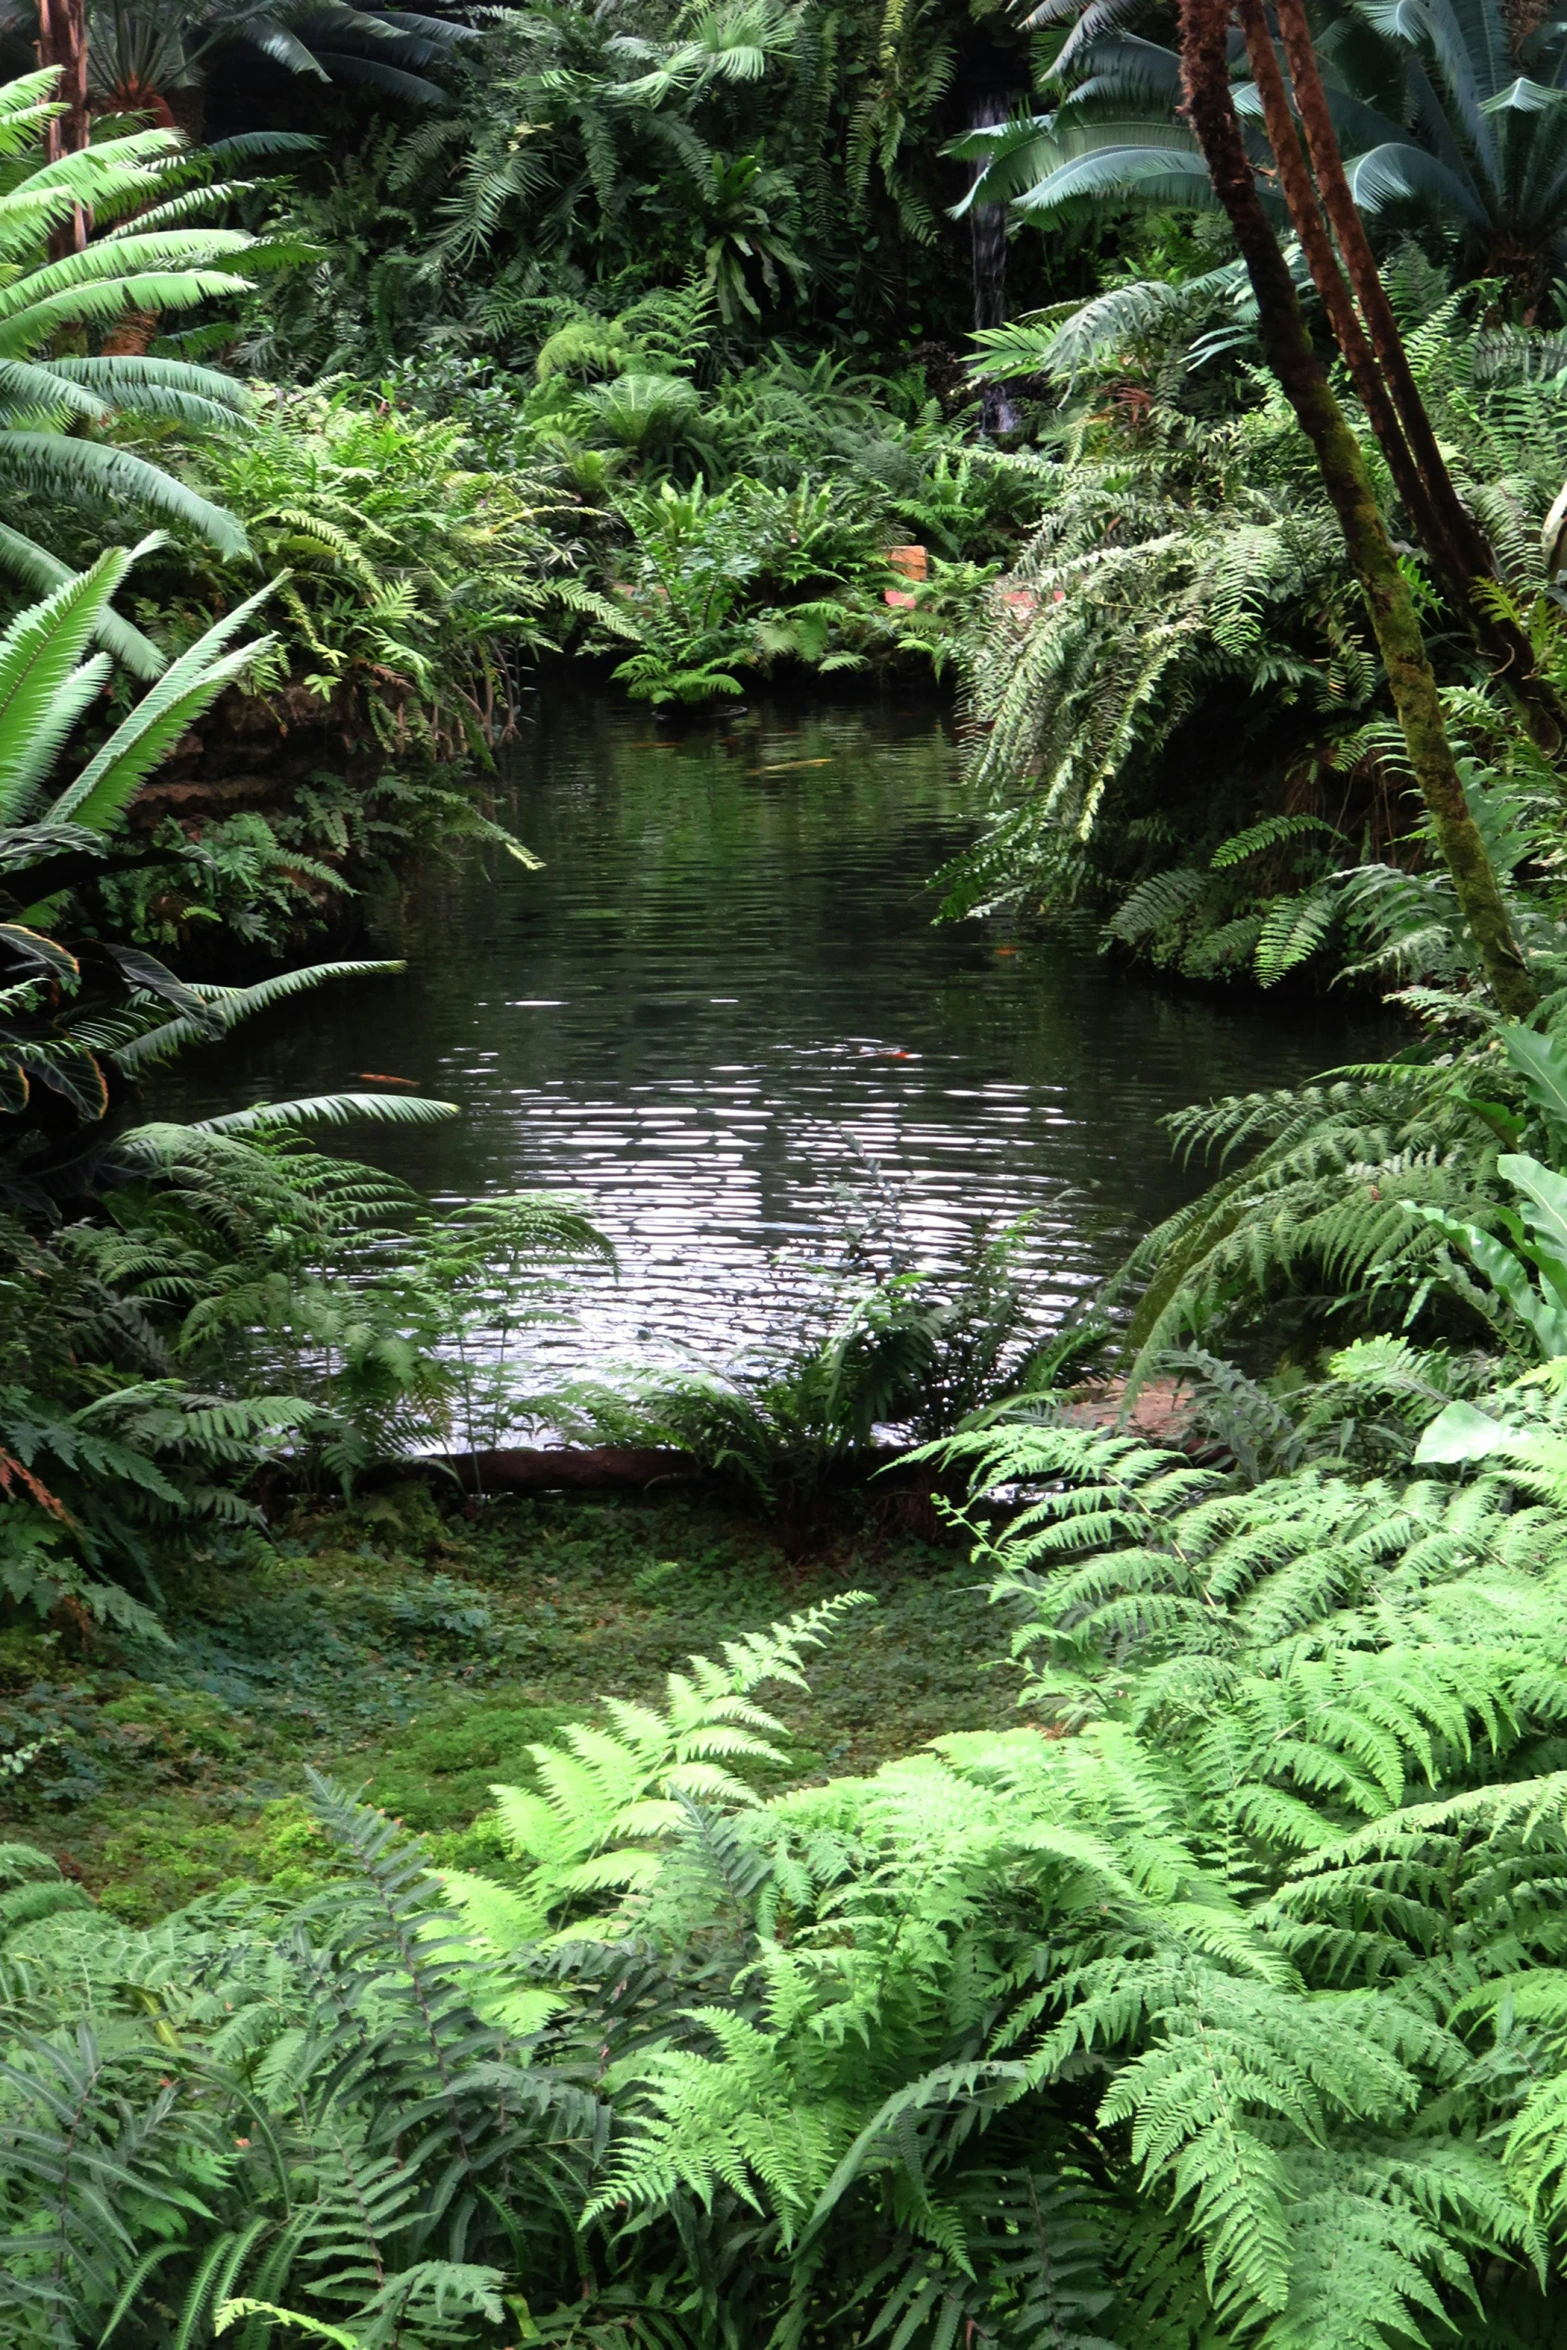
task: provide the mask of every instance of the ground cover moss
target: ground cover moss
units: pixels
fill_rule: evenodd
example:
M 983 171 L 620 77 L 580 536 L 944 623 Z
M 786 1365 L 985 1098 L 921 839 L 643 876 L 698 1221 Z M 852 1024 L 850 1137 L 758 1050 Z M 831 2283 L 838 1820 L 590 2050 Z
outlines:
M 438 1860 L 482 1866 L 495 1856 L 486 1820 L 492 1783 L 527 1778 L 529 1744 L 590 1711 L 600 1694 L 646 1694 L 686 1658 L 837 1591 L 864 1588 L 878 1603 L 814 1662 L 810 1696 L 786 1691 L 774 1707 L 795 1735 L 794 1758 L 805 1773 L 863 1769 L 943 1731 L 1009 1720 L 1016 1679 L 992 1663 L 1006 1644 L 963 1546 L 888 1531 L 872 1510 L 829 1531 L 804 1557 L 789 1557 L 768 1527 L 707 1497 L 509 1499 L 464 1512 L 411 1482 L 350 1505 L 296 1509 L 237 1560 L 200 1562 L 166 1585 L 170 1648 L 114 1644 L 71 1627 L 0 1632 L 0 1837 L 39 1844 L 121 1917 L 141 1923 L 229 1881 L 304 1885 L 325 1860 L 303 1793 L 307 1763 L 345 1780 L 425 1836 Z

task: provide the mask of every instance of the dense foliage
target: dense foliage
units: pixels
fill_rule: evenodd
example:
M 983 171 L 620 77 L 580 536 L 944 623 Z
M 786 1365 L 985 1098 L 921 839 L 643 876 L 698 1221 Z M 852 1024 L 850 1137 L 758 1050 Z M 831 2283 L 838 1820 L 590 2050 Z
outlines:
M 1556 2342 L 1564 2274 L 1563 1574 L 1567 1497 L 1567 909 L 1561 904 L 1567 342 L 1559 271 L 1563 29 L 1524 9 L 1322 6 L 1318 120 L 1285 4 L 1218 22 L 1207 114 L 1193 101 L 1201 24 L 1130 9 L 618 0 L 433 16 L 347 5 L 50 6 L 15 26 L 45 62 L 0 89 L 0 563 L 14 583 L 0 672 L 0 1625 L 145 1670 L 174 1580 L 248 1570 L 279 1488 L 354 1501 L 389 1466 L 452 1451 L 477 1524 L 495 1455 L 538 1430 L 667 1449 L 776 1526 L 794 1559 L 896 1446 L 908 1502 L 972 1543 L 1021 1678 L 1017 1727 L 946 1732 L 868 1773 L 792 1754 L 779 1717 L 820 1646 L 871 1638 L 847 1589 L 542 1742 L 448 1869 L 348 1789 L 317 1778 L 301 1867 L 131 1929 L 32 1845 L 0 1847 L 0 2325 L 21 2350 L 328 2341 L 345 2350 L 493 2350 L 527 2341 L 724 2350 L 865 2342 L 897 2350 L 1347 2350 Z M 291 967 L 368 880 L 460 835 L 533 862 L 489 815 L 485 777 L 548 663 L 574 659 L 670 721 L 779 671 L 956 682 L 978 827 L 949 909 L 1094 910 L 1106 944 L 1197 983 L 1348 982 L 1395 993 L 1411 1025 L 1395 1057 L 1184 1113 L 1174 1139 L 1221 1162 L 1073 1328 L 1044 1328 L 1012 1229 L 940 1274 L 899 1245 L 850 1244 L 792 1345 L 716 1372 L 551 1386 L 533 1340 L 608 1245 L 575 1201 L 508 1195 L 443 1211 L 301 1129 L 450 1113 L 409 1091 L 263 1104 L 182 1127 L 145 1114 L 146 1075 L 315 984 L 392 969 L 365 957 Z M 1301 221 L 1344 165 L 1343 285 Z M 437 1632 L 489 1616 L 439 1578 L 407 1605 Z M 1175 1451 L 1116 1423 L 1150 1382 L 1170 1399 Z M 9 1780 L 35 1768 L 46 1734 L 0 1747 Z M 1467 572 L 1431 520 L 1460 513 Z
M 33 1854 L 10 1859 L 9 2298 L 23 2341 L 261 2326 L 278 2306 L 360 2341 L 484 2338 L 522 2310 L 544 2336 L 762 2342 L 832 2329 L 1013 2339 L 1368 2343 L 1456 2326 L 1461 2338 L 1540 2340 L 1559 2201 L 1559 1509 L 1555 1406 L 1535 1404 L 1481 1476 L 1414 1465 L 1384 1403 L 1408 1383 L 1398 1352 L 1344 1357 L 1338 1413 L 1298 1416 L 1305 1458 L 1261 1483 L 1026 1414 L 963 1442 L 982 1483 L 1021 1489 L 1030 1506 L 986 1546 L 1027 1667 L 1027 1727 L 947 1738 L 874 1776 L 758 1793 L 781 1725 L 756 1705 L 853 1606 L 844 1598 L 672 1679 L 664 1707 L 620 1705 L 537 1754 L 537 1786 L 499 1791 L 507 1876 L 432 1878 L 390 1823 L 317 1789 L 342 1872 L 302 1904 L 230 1895 L 139 1935 L 105 1921 Z M 1342 1449 L 1346 1420 L 1393 1454 L 1378 1472 Z

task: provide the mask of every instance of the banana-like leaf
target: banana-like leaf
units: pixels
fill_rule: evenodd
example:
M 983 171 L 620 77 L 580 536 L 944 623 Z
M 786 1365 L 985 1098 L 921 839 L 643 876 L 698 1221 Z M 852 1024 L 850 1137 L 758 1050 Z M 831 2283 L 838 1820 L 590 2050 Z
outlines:
M 1534 1238 L 1556 1258 L 1567 1258 L 1567 1179 L 1527 1154 L 1508 1154 L 1498 1159 L 1498 1172 L 1523 1195 L 1525 1219 Z
M 20 827 L 0 828 L 0 874 L 29 871 L 47 859 L 67 855 L 102 856 L 104 844 L 95 836 L 76 826 L 55 826 L 34 822 Z
M 1517 1024 L 1501 1029 L 1501 1041 L 1515 1069 L 1523 1076 L 1529 1101 L 1545 1123 L 1556 1157 L 1567 1163 L 1567 1046 L 1554 1036 L 1543 1035 Z
M 1465 1252 L 1498 1296 L 1530 1332 L 1543 1359 L 1550 1360 L 1567 1353 L 1567 1308 L 1541 1292 L 1531 1279 L 1528 1265 L 1518 1253 L 1478 1226 L 1450 1217 L 1445 1211 L 1429 1203 L 1407 1203 L 1407 1212 L 1435 1226 L 1451 1243 Z
M 127 947 L 113 942 L 104 942 L 102 951 L 110 957 L 132 987 L 160 998 L 213 1034 L 223 1033 L 223 1023 L 203 1005 L 201 998 L 157 958 L 144 950 Z
M 33 1079 L 66 1100 L 84 1122 L 97 1123 L 105 1115 L 110 1100 L 104 1070 L 92 1053 L 48 1047 L 29 1051 L 25 1062 Z
M 1509 1443 L 1512 1432 L 1476 1406 L 1462 1399 L 1449 1404 L 1423 1431 L 1413 1457 L 1416 1463 L 1457 1465 L 1488 1457 Z
M 25 925 L 14 923 L 0 923 L 0 945 L 14 957 L 57 978 L 76 976 L 79 968 L 75 957 L 55 940 Z

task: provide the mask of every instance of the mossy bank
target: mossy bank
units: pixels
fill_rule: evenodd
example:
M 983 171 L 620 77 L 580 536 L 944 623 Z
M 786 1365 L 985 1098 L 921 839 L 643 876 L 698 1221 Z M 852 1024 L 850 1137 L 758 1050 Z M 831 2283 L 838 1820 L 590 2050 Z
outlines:
M 863 1632 L 815 1661 L 810 1698 L 792 1695 L 782 1705 L 807 1769 L 858 1771 L 941 1732 L 1008 1721 L 1016 1684 L 985 1662 L 1006 1647 L 964 1546 L 848 1527 L 792 1562 L 766 1527 L 709 1499 L 512 1498 L 469 1512 L 410 1482 L 342 1507 L 302 1510 L 277 1525 L 245 1561 L 199 1566 L 167 1589 L 169 1648 L 84 1639 L 65 1628 L 0 1634 L 0 1835 L 40 1844 L 116 1913 L 139 1923 L 232 1880 L 303 1885 L 325 1856 L 301 1793 L 307 1763 L 332 1771 L 426 1837 L 436 1858 L 470 1865 L 492 1857 L 485 1815 L 491 1783 L 528 1777 L 530 1744 L 589 1711 L 598 1695 L 648 1692 L 685 1659 L 839 1590 L 868 1589 L 879 1603 Z

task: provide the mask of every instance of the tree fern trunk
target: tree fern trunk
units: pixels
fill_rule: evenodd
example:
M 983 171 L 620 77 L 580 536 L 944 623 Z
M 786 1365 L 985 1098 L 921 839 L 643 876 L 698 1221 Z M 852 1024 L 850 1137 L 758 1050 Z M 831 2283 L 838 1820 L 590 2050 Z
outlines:
M 1383 520 L 1364 458 L 1308 337 L 1285 260 L 1261 204 L 1233 105 L 1226 57 L 1231 0 L 1181 0 L 1182 62 L 1189 117 L 1218 199 L 1229 217 L 1255 293 L 1267 359 L 1311 445 L 1368 609 L 1415 775 L 1494 998 L 1511 1017 L 1527 1017 L 1538 995 L 1515 937 L 1494 869 L 1466 803 L 1413 604 Z

